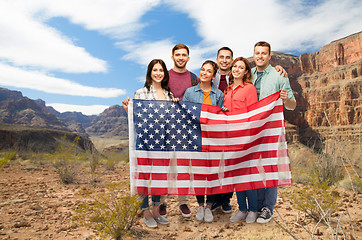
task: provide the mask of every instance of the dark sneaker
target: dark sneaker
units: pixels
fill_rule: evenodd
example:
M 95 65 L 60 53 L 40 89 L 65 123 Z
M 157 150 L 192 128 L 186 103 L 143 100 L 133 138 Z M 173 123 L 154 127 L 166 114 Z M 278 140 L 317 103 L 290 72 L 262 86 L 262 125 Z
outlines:
M 272 218 L 273 216 L 271 212 L 267 207 L 263 207 L 261 211 L 261 213 L 257 219 L 257 223 L 265 223 L 269 222 Z
M 222 205 L 222 211 L 225 213 L 230 213 L 234 210 L 232 210 L 232 206 L 228 203 L 225 203 L 223 204 Z
M 159 214 L 164 217 L 168 216 L 167 215 L 167 213 L 166 204 L 162 203 L 163 204 L 160 204 L 159 210 Z
M 183 217 L 191 217 L 191 215 L 192 215 L 190 210 L 188 206 L 186 205 L 188 204 L 183 204 L 179 206 L 180 211 Z
M 221 207 L 221 203 L 216 202 L 216 203 L 213 204 L 211 208 L 212 213 L 213 212 L 220 208 Z

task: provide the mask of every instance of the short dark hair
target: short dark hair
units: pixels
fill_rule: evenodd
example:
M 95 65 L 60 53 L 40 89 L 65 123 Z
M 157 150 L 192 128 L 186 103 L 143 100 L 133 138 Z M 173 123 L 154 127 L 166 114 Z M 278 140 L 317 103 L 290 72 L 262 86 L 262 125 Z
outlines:
M 213 76 L 214 78 L 218 70 L 218 66 L 214 61 L 210 60 L 206 60 L 202 65 L 201 68 L 206 64 L 210 64 L 213 68 L 214 72 L 213 71 Z
M 264 47 L 268 47 L 269 51 L 269 56 L 271 53 L 271 46 L 268 42 L 264 41 L 261 41 L 257 42 L 254 46 L 254 50 L 255 48 L 255 47 L 260 46 Z
M 217 57 L 219 55 L 220 51 L 225 50 L 230 51 L 231 52 L 231 56 L 233 59 L 233 51 L 228 47 L 221 47 L 217 52 Z
M 150 92 L 150 87 L 152 84 L 153 79 L 152 81 L 151 73 L 154 66 L 155 65 L 158 63 L 162 66 L 164 73 L 164 77 L 161 82 L 161 87 L 166 90 L 169 91 L 170 91 L 169 87 L 168 86 L 169 78 L 169 74 L 166 65 L 162 59 L 153 59 L 149 64 L 147 70 L 145 85 L 144 85 Z
M 172 50 L 172 56 L 176 50 L 182 49 L 186 49 L 189 56 L 189 49 L 186 45 L 182 44 L 178 44 L 174 46 Z

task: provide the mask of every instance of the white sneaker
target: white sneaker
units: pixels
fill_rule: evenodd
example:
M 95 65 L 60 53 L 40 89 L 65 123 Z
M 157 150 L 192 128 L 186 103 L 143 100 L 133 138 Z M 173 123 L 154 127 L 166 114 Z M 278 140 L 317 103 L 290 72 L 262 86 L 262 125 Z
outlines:
M 258 213 L 255 211 L 249 211 L 246 218 L 246 223 L 254 223 L 256 220 L 258 216 Z
M 166 225 L 170 224 L 170 221 L 165 217 L 160 215 L 158 218 L 154 218 L 156 222 L 161 224 Z
M 153 218 L 148 219 L 148 221 L 144 216 L 143 220 L 147 227 L 154 228 L 158 227 L 157 226 L 157 223 L 155 219 Z
M 204 221 L 207 222 L 212 222 L 213 220 L 213 216 L 212 212 L 210 208 L 205 208 L 204 217 Z
M 197 211 L 195 219 L 198 221 L 203 221 L 205 213 L 205 208 L 203 206 L 199 206 L 198 210 Z
M 237 222 L 242 220 L 246 218 L 247 216 L 247 212 L 243 212 L 239 210 L 237 213 L 230 218 L 230 222 Z

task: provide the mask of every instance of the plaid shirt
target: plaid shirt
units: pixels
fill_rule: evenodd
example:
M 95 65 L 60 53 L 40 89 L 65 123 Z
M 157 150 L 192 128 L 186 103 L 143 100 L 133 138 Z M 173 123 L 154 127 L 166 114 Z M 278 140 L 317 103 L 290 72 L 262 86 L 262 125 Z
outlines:
M 158 100 L 157 98 L 157 94 L 155 89 L 151 84 L 150 88 L 150 92 L 146 87 L 144 87 L 136 91 L 134 95 L 134 99 L 151 100 Z M 166 100 L 170 100 L 172 99 L 173 95 L 172 93 L 164 89 L 164 94 L 166 98 Z M 170 97 L 171 95 L 172 97 Z

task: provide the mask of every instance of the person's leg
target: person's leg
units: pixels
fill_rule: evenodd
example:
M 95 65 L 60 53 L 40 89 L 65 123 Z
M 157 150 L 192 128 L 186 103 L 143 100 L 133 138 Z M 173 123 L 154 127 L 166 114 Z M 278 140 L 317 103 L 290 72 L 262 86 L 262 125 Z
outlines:
M 140 194 L 139 197 L 142 201 L 142 203 L 140 207 L 141 210 L 145 210 L 149 209 L 149 200 L 148 195 L 146 195 Z
M 163 216 L 161 216 L 159 210 L 160 206 L 160 202 L 161 196 L 159 195 L 152 195 L 152 205 L 153 203 L 152 213 L 154 220 L 158 223 L 162 224 L 166 224 L 166 225 L 170 223 L 168 219 Z
M 257 212 L 258 210 L 258 199 L 257 190 L 255 189 L 253 190 L 244 191 L 246 192 L 246 195 L 248 203 L 248 211 L 252 211 Z
M 230 221 L 233 222 L 237 222 L 242 220 L 246 218 L 247 214 L 246 197 L 246 192 L 244 191 L 240 191 L 236 192 L 236 193 L 239 210 L 232 217 L 231 215 Z
M 166 200 L 168 195 L 161 195 L 160 203 L 162 204 L 166 204 Z
M 197 203 L 198 201 L 199 206 L 204 206 L 205 200 L 205 196 L 203 195 L 196 195 Z
M 222 194 L 215 194 L 214 197 L 215 195 L 214 200 L 214 204 L 212 206 L 211 210 L 214 211 L 220 208 L 222 204 Z
M 187 204 L 188 200 L 187 196 L 185 195 L 178 195 L 178 203 L 179 201 L 178 205 L 181 206 L 179 205 Z
M 268 208 L 271 212 L 273 215 L 273 210 L 275 205 L 277 201 L 277 187 L 270 187 L 265 189 L 265 193 L 264 206 Z
M 206 205 L 209 206 L 211 206 L 212 207 L 215 201 L 215 199 L 216 195 L 207 195 L 206 201 Z
M 265 192 L 265 188 L 259 188 L 261 189 L 257 189 L 258 206 L 258 212 L 261 212 L 261 210 L 264 206 Z
M 167 207 L 166 200 L 168 195 L 161 195 L 160 204 L 160 215 L 166 217 L 167 215 Z
M 246 198 L 246 191 L 240 191 L 236 192 L 236 193 L 238 205 L 239 210 L 245 212 L 247 211 Z
M 232 206 L 230 204 L 230 199 L 232 198 L 233 194 L 233 192 L 228 192 L 230 193 L 223 193 L 222 196 L 222 209 L 224 213 L 231 213 L 232 211 Z

